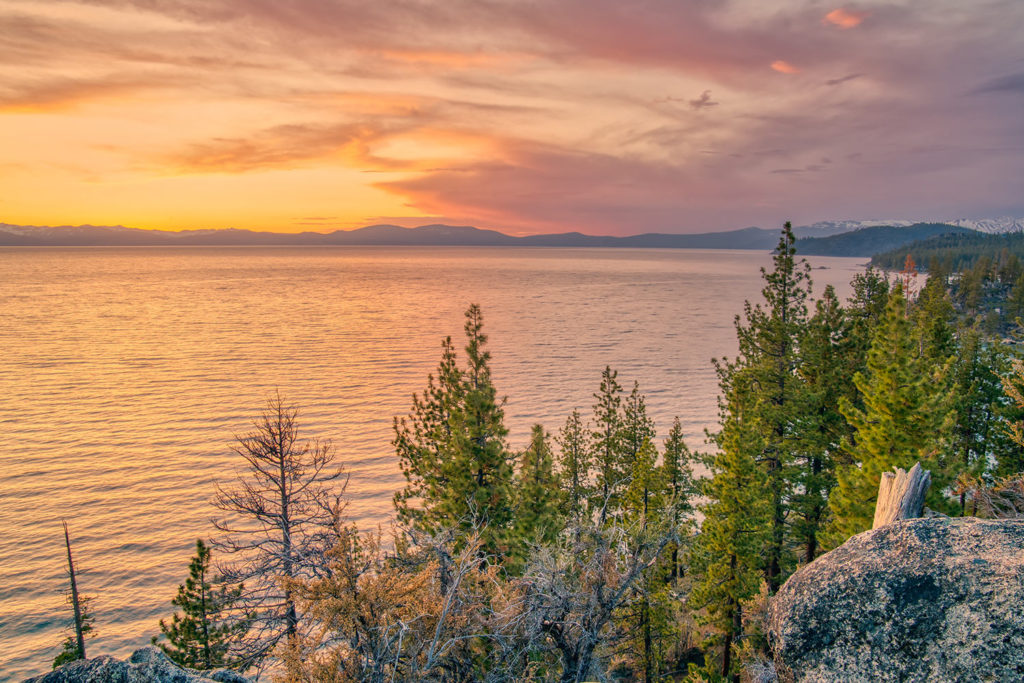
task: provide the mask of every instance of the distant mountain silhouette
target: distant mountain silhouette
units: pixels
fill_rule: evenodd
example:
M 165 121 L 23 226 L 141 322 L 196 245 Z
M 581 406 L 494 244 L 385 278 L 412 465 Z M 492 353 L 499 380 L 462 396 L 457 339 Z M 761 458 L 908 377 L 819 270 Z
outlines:
M 411 228 L 385 224 L 373 225 L 353 230 L 338 230 L 328 233 L 311 232 L 285 233 L 229 229 L 170 231 L 137 229 L 120 226 L 23 226 L 0 223 L 0 246 L 477 246 L 683 248 L 771 250 L 778 244 L 779 231 L 752 227 L 729 231 L 692 234 L 648 233 L 623 237 L 588 235 L 576 232 L 518 237 L 475 227 L 434 224 Z M 820 223 L 795 228 L 798 253 L 809 255 L 867 256 L 937 234 L 969 230 L 943 224 L 891 225 L 855 228 L 865 222 L 841 221 Z
M 428 225 L 412 228 L 381 224 L 349 231 L 288 233 L 262 232 L 235 229 L 170 231 L 133 229 L 120 226 L 19 226 L 0 223 L 0 246 L 455 246 L 590 247 L 679 248 L 748 249 L 764 250 L 773 248 L 778 241 L 779 231 L 751 227 L 733 231 L 693 234 L 674 234 L 652 233 L 623 237 L 593 236 L 575 232 L 517 237 L 469 226 Z

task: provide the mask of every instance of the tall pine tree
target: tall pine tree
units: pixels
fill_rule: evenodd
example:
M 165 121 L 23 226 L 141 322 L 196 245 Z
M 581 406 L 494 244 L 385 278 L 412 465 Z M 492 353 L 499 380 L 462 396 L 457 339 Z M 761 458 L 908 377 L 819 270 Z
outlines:
M 617 372 L 607 366 L 603 372 L 600 386 L 595 395 L 593 431 L 591 435 L 592 461 L 596 474 L 596 484 L 592 497 L 591 505 L 592 509 L 600 510 L 600 520 L 603 524 L 608 515 L 617 511 L 620 504 L 620 497 L 629 476 L 628 464 L 622 460 L 623 440 L 622 389 L 617 380 Z
M 588 513 L 589 500 L 593 493 L 593 487 L 591 467 L 591 447 L 589 441 L 589 434 L 584 425 L 579 411 L 574 409 L 559 432 L 557 439 L 560 448 L 559 473 L 564 489 L 562 500 L 564 516 L 578 517 Z
M 516 544 L 521 550 L 532 544 L 546 545 L 552 543 L 563 526 L 560 505 L 563 492 L 560 481 L 554 470 L 553 456 L 548 435 L 541 424 L 536 424 L 532 429 L 531 441 L 520 457 L 520 466 L 516 481 L 516 490 L 518 501 L 515 514 Z
M 895 467 L 908 469 L 918 462 L 932 473 L 933 483 L 929 493 L 929 504 L 936 509 L 946 508 L 941 492 L 949 482 L 945 453 L 941 450 L 943 438 L 952 421 L 947 393 L 935 390 L 944 380 L 936 375 L 935 366 L 919 355 L 918 343 L 906 313 L 905 299 L 898 287 L 890 296 L 884 318 L 875 332 L 867 358 L 866 371 L 855 374 L 853 381 L 860 395 L 863 408 L 844 397 L 840 399 L 840 409 L 854 430 L 853 438 L 847 443 L 851 462 L 837 470 L 837 483 L 829 502 L 831 518 L 827 541 L 828 547 L 834 547 L 853 535 L 871 528 L 881 474 Z
M 664 443 L 661 477 L 665 491 L 667 514 L 673 527 L 678 529 L 690 520 L 694 507 L 694 500 L 697 494 L 697 484 L 694 479 L 693 464 L 696 460 L 695 454 L 691 452 L 685 441 L 680 420 L 676 417 Z M 670 579 L 677 579 L 681 574 L 681 560 L 679 543 L 671 543 L 670 548 Z
M 722 428 L 715 438 L 720 448 L 725 441 L 736 443 L 757 443 L 761 450 L 750 455 L 765 469 L 771 512 L 769 540 L 764 551 L 764 573 L 770 592 L 775 593 L 794 563 L 787 542 L 787 523 L 789 499 L 794 488 L 794 467 L 802 446 L 804 422 L 802 418 L 808 407 L 808 391 L 798 372 L 800 363 L 800 341 L 806 324 L 810 281 L 807 261 L 797 260 L 791 224 L 787 221 L 774 254 L 772 271 L 761 269 L 765 285 L 762 290 L 763 304 L 745 304 L 743 317 L 735 320 L 740 352 L 735 360 L 716 362 L 721 391 Z M 742 421 L 752 422 L 763 432 L 757 441 L 731 439 L 730 432 L 750 430 Z
M 720 434 L 718 439 L 719 451 L 706 460 L 711 477 L 703 481 L 702 491 L 708 502 L 701 507 L 704 519 L 688 561 L 695 578 L 689 601 L 690 608 L 698 613 L 698 619 L 713 629 L 712 635 L 704 644 L 706 655 L 704 669 L 690 672 L 713 680 L 718 676 L 739 682 L 739 672 L 733 649 L 744 635 L 742 604 L 757 593 L 763 577 L 763 552 L 771 537 L 772 499 L 764 494 L 769 485 L 768 474 L 755 457 L 764 450 L 765 431 L 756 415 L 746 416 L 745 411 L 755 400 L 750 397 L 744 404 L 733 403 L 730 407 L 736 426 Z
M 451 527 L 480 534 L 482 553 L 503 557 L 508 551 L 508 537 L 513 516 L 513 464 L 515 459 L 506 442 L 507 430 L 504 424 L 503 399 L 499 400 L 492 380 L 480 306 L 472 304 L 465 314 L 466 368 L 459 368 L 450 340 L 446 340 L 436 382 L 431 377 L 423 397 L 415 397 L 412 412 L 407 419 L 396 419 L 394 443 L 408 486 L 394 497 L 399 517 L 428 533 Z
M 815 313 L 807 323 L 801 342 L 801 362 L 799 373 L 807 391 L 801 447 L 797 451 L 798 463 L 794 477 L 796 486 L 791 498 L 793 539 L 799 549 L 799 560 L 805 563 L 812 561 L 820 551 L 819 535 L 826 520 L 828 496 L 835 483 L 835 467 L 841 460 L 841 449 L 849 434 L 849 426 L 839 411 L 840 397 L 854 398 L 855 390 L 849 380 L 857 369 L 856 340 L 853 336 L 853 326 L 830 284 L 815 305 Z

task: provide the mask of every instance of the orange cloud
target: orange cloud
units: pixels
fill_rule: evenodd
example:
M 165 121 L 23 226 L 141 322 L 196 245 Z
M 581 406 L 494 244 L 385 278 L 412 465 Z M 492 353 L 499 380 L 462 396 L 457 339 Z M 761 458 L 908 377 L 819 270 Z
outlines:
M 379 51 L 380 56 L 390 61 L 433 67 L 438 67 L 459 69 L 497 67 L 509 65 L 518 62 L 526 61 L 530 57 L 524 54 L 501 53 L 465 52 L 449 50 L 425 50 L 392 48 Z
M 832 24 L 844 29 L 848 29 L 853 28 L 861 24 L 866 17 L 871 13 L 867 12 L 859 12 L 847 10 L 843 8 L 838 8 L 825 15 L 823 22 Z
M 153 87 L 151 83 L 140 77 L 132 78 L 117 76 L 109 76 L 101 79 L 89 80 L 65 78 L 15 85 L 0 93 L 0 112 L 27 113 L 40 113 L 69 110 L 88 102 L 108 98 L 122 98 Z
M 800 69 L 786 61 L 782 60 L 776 60 L 771 64 L 771 68 L 779 73 L 788 74 L 795 74 L 800 72 Z

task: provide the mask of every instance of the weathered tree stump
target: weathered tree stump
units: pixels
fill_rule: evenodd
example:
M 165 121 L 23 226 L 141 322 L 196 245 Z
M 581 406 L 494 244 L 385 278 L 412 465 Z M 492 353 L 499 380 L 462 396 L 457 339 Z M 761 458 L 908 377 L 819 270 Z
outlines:
M 875 529 L 898 520 L 917 518 L 922 516 L 925 497 L 930 483 L 930 472 L 921 469 L 919 462 L 908 472 L 896 467 L 894 472 L 883 473 L 881 478 L 873 525 Z

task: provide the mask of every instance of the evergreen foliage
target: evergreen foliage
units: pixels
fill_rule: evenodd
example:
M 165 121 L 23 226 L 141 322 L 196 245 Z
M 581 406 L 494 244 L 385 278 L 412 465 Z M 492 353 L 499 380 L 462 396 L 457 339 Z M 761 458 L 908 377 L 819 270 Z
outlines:
M 229 654 L 232 644 L 240 638 L 249 627 L 246 617 L 237 613 L 237 606 L 243 594 L 244 586 L 231 587 L 221 584 L 215 588 L 216 579 L 210 576 L 211 552 L 201 539 L 196 540 L 196 553 L 189 564 L 189 576 L 181 586 L 171 604 L 181 609 L 181 614 L 176 612 L 169 623 L 160 620 L 159 625 L 166 643 L 153 636 L 152 641 L 173 661 L 182 666 L 202 670 L 231 666 L 233 662 Z
M 900 267 L 909 253 L 917 263 L 928 263 L 934 260 L 946 264 L 945 269 L 952 271 L 965 271 L 975 266 L 981 259 L 998 260 L 1005 250 L 1006 256 L 1011 255 L 1019 260 L 1024 258 L 1024 233 L 988 234 L 975 231 L 963 231 L 937 235 L 883 252 L 875 251 L 870 263 L 873 267 L 893 270 Z
M 647 415 L 646 399 L 639 389 L 639 383 L 634 380 L 634 385 L 630 393 L 624 400 L 619 444 L 622 450 L 620 456 L 623 468 L 627 472 L 633 470 L 634 464 L 644 449 L 651 445 L 656 435 L 654 421 Z
M 554 461 L 548 435 L 542 426 L 538 424 L 532 428 L 531 442 L 520 457 L 520 466 L 516 481 L 516 491 L 518 499 L 515 516 L 515 544 L 521 549 L 533 544 L 543 545 L 551 543 L 564 525 L 560 510 L 562 495 L 561 481 L 554 471 Z
M 622 410 L 622 389 L 617 380 L 617 372 L 606 366 L 603 372 L 599 389 L 595 394 L 593 429 L 591 435 L 592 461 L 596 474 L 596 485 L 591 501 L 591 508 L 600 510 L 601 522 L 605 520 L 608 514 L 618 509 L 622 492 L 629 474 L 629 463 L 625 462 L 622 456 L 624 435 L 624 428 Z
M 764 561 L 765 578 L 772 594 L 781 584 L 793 564 L 787 549 L 787 524 L 789 496 L 793 486 L 793 470 L 802 447 L 804 422 L 799 418 L 806 412 L 809 394 L 798 372 L 800 362 L 800 341 L 806 321 L 810 282 L 807 261 L 797 260 L 791 226 L 787 221 L 774 255 L 772 271 L 761 269 L 765 285 L 762 290 L 763 304 L 745 304 L 743 317 L 736 316 L 736 328 L 740 351 L 735 360 L 716 362 L 722 396 L 720 400 L 721 430 L 714 438 L 721 449 L 726 442 L 736 444 L 757 444 L 761 450 L 751 454 L 766 471 L 772 513 L 769 545 L 765 548 Z M 759 439 L 731 439 L 730 432 L 734 430 L 746 431 L 752 428 L 763 430 Z
M 666 509 L 665 514 L 673 527 L 680 530 L 680 535 L 683 536 L 683 526 L 691 523 L 694 509 L 694 500 L 698 494 L 699 485 L 694 476 L 693 465 L 699 459 L 688 447 L 685 441 L 680 420 L 676 416 L 664 444 L 660 478 L 664 489 Z M 680 542 L 671 544 L 669 551 L 669 580 L 678 579 L 682 573 Z
M 84 658 L 80 652 L 75 634 L 69 634 L 62 642 L 60 651 L 52 662 L 52 668 L 55 669 L 65 664 Z M 92 596 L 79 595 L 81 630 L 83 639 L 90 639 L 95 637 L 94 616 L 91 609 Z M 70 594 L 67 600 L 70 606 L 71 599 Z
M 815 305 L 815 313 L 807 322 L 801 342 L 801 361 L 799 373 L 807 391 L 801 443 L 794 473 L 794 490 L 791 497 L 793 542 L 800 548 L 799 559 L 805 563 L 813 560 L 821 550 L 820 535 L 827 516 L 828 496 L 835 484 L 835 469 L 842 459 L 842 445 L 849 436 L 849 426 L 839 411 L 840 399 L 852 400 L 857 393 L 849 379 L 858 368 L 858 352 L 853 320 L 849 318 L 830 285 Z
M 794 512 L 817 525 L 815 506 L 821 506 L 826 484 L 813 477 L 822 477 L 821 455 L 812 455 L 807 448 L 807 437 L 828 427 L 823 416 L 813 420 L 814 411 L 827 404 L 828 396 L 814 394 L 811 380 L 804 371 L 801 346 L 817 340 L 808 335 L 807 304 L 810 288 L 809 265 L 797 259 L 791 225 L 786 223 L 774 254 L 772 271 L 763 270 L 762 304 L 745 303 L 743 314 L 735 322 L 739 349 L 736 359 L 715 361 L 720 387 L 720 429 L 712 438 L 719 451 L 706 459 L 710 475 L 701 488 L 708 501 L 703 507 L 704 519 L 689 559 L 695 581 L 689 603 L 714 631 L 706 645 L 706 667 L 691 670 L 693 677 L 739 679 L 734 649 L 744 635 L 743 604 L 757 593 L 763 579 L 769 592 L 775 592 L 795 562 L 791 524 Z M 818 325 L 830 346 L 841 330 L 824 329 L 842 315 L 833 295 Z M 831 355 L 826 349 L 815 373 L 831 372 L 824 359 Z M 803 535 L 815 537 L 816 529 L 802 529 Z
M 836 486 L 830 499 L 831 520 L 827 546 L 833 547 L 852 535 L 871 528 L 881 473 L 896 467 L 908 469 L 918 462 L 932 473 L 933 484 L 929 493 L 929 505 L 935 509 L 946 509 L 941 493 L 949 483 L 948 461 L 940 447 L 952 421 L 948 394 L 940 389 L 944 386 L 943 368 L 935 369 L 919 353 L 913 329 L 905 314 L 905 300 L 898 287 L 890 296 L 885 315 L 872 340 L 865 371 L 856 373 L 853 381 L 863 401 L 863 408 L 844 397 L 840 399 L 840 410 L 849 422 L 855 434 L 846 446 L 852 462 L 838 469 Z
M 737 356 L 714 361 L 719 384 L 719 430 L 709 436 L 712 453 L 691 453 L 676 417 L 659 452 L 654 421 L 636 381 L 627 395 L 610 366 L 603 370 L 588 424 L 575 409 L 557 434 L 558 458 L 542 425 L 534 425 L 528 445 L 516 453 L 508 446 L 503 407 L 493 383 L 480 307 L 466 310 L 464 356 L 445 338 L 438 367 L 406 417 L 394 422 L 394 444 L 407 484 L 394 498 L 399 524 L 392 544 L 380 533 L 362 534 L 343 518 L 329 444 L 298 442 L 295 409 L 276 399 L 236 449 L 252 469 L 235 490 L 219 489 L 218 506 L 263 528 L 220 520 L 221 545 L 246 560 L 226 567 L 231 588 L 210 577 L 210 550 L 199 540 L 187 579 L 172 602 L 181 612 L 160 623 L 169 657 L 188 667 L 243 666 L 281 656 L 288 680 L 343 681 L 439 680 L 677 680 L 689 661 L 688 680 L 739 681 L 765 646 L 757 616 L 791 570 L 871 526 L 881 473 L 918 462 L 931 471 L 930 508 L 964 514 L 1001 491 L 992 478 L 1024 471 L 1024 364 L 991 336 L 986 322 L 965 315 L 1024 300 L 1024 274 L 1010 252 L 982 256 L 959 277 L 936 257 L 918 297 L 912 258 L 892 290 L 885 274 L 870 268 L 853 278 L 853 294 L 844 306 L 830 286 L 812 303 L 808 265 L 797 257 L 792 229 L 787 222 L 764 278 L 761 299 L 736 316 Z M 69 639 L 61 656 L 74 659 L 80 649 Z M 695 462 L 707 469 L 698 479 Z
M 593 494 L 593 490 L 590 436 L 584 425 L 579 411 L 574 409 L 559 432 L 557 442 L 560 447 L 559 474 L 565 494 L 562 498 L 562 516 L 581 516 L 589 510 L 589 501 Z
M 57 655 L 53 662 L 54 669 L 68 662 L 86 658 L 85 639 L 95 636 L 93 622 L 93 618 L 89 609 L 91 598 L 78 593 L 77 572 L 72 553 L 69 529 L 67 522 L 62 520 L 65 542 L 69 588 L 66 594 L 66 602 L 71 609 L 73 617 L 70 626 L 71 633 L 62 644 L 61 652 Z
M 960 477 L 984 478 L 994 473 L 999 475 L 1016 473 L 1012 463 L 1019 460 L 1020 448 L 1007 435 L 1005 426 L 1008 419 L 1013 420 L 1013 407 L 1005 400 L 1001 378 L 1009 369 L 1009 359 L 1002 346 L 984 338 L 977 326 L 961 331 L 952 360 L 950 383 L 955 418 L 950 437 L 951 463 Z M 961 514 L 966 514 L 966 500 L 962 493 L 959 500 Z
M 421 530 L 432 533 L 442 528 L 454 526 L 464 531 L 480 530 L 481 552 L 503 556 L 507 551 L 507 537 L 512 523 L 514 499 L 512 488 L 514 455 L 506 443 L 507 429 L 504 424 L 503 400 L 499 400 L 492 381 L 480 307 L 473 303 L 466 312 L 466 368 L 459 368 L 450 339 L 444 340 L 442 357 L 436 380 L 430 376 L 424 395 L 414 397 L 412 413 L 405 419 L 396 419 L 394 445 L 408 485 L 394 497 L 399 518 Z
M 956 318 L 954 308 L 941 274 L 931 274 L 918 296 L 914 310 L 913 320 L 918 341 L 917 354 L 934 363 L 945 364 L 956 353 Z
M 763 451 L 765 432 L 755 415 L 748 418 L 743 412 L 755 402 L 749 399 L 742 404 L 734 403 L 729 407 L 736 426 L 723 431 L 718 438 L 719 451 L 706 461 L 711 477 L 704 481 L 702 491 L 708 502 L 701 507 L 704 517 L 693 551 L 688 558 L 695 580 L 688 602 L 691 609 L 700 614 L 699 620 L 715 630 L 704 644 L 706 659 L 703 675 L 739 678 L 733 649 L 743 634 L 742 603 L 756 594 L 763 577 L 763 556 L 766 545 L 771 542 L 772 499 L 764 494 L 769 486 L 769 476 L 754 455 Z

